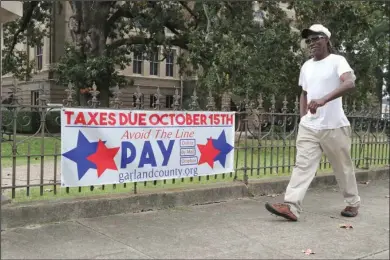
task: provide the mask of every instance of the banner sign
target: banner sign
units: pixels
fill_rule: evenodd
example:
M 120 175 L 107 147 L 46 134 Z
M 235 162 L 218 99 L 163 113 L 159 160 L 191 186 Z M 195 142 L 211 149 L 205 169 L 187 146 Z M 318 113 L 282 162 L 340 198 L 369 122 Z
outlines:
M 69 187 L 137 182 L 200 176 L 232 172 L 234 157 L 234 129 L 235 117 L 234 112 L 206 112 L 115 110 L 64 108 L 61 113 L 61 182 L 63 187 Z

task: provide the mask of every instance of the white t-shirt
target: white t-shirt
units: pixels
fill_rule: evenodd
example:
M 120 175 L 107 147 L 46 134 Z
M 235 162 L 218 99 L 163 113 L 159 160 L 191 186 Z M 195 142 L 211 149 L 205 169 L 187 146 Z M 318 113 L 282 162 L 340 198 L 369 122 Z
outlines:
M 307 93 L 307 97 L 308 105 L 312 99 L 320 99 L 340 86 L 341 82 L 340 77 L 344 72 L 354 72 L 344 57 L 339 55 L 331 54 L 324 59 L 317 61 L 311 59 L 305 62 L 301 69 L 299 80 L 299 84 Z M 301 125 L 317 130 L 330 129 L 334 129 L 350 125 L 350 124 L 344 112 L 342 104 L 342 98 L 341 97 L 329 102 L 322 107 L 318 108 L 316 114 L 311 114 L 310 111 L 301 119 Z

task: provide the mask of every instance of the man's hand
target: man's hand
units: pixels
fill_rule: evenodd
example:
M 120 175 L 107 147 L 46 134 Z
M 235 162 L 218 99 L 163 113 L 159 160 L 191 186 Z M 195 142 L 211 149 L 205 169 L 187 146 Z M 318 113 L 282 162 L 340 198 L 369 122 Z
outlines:
M 315 114 L 317 110 L 317 108 L 324 106 L 326 104 L 326 100 L 323 98 L 319 99 L 315 99 L 311 100 L 309 104 L 308 105 L 308 110 L 313 114 Z

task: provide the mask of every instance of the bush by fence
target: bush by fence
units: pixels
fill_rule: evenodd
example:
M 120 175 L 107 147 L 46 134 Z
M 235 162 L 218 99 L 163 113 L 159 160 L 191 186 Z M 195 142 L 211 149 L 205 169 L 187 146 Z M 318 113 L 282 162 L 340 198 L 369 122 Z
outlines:
M 32 111 L 24 110 L 17 111 L 9 107 L 5 107 L 1 110 L 2 116 L 2 126 L 9 132 L 13 132 L 16 124 L 16 133 L 21 134 L 35 134 L 40 131 L 42 116 L 46 117 L 43 119 L 44 123 L 42 125 L 46 128 L 45 131 L 54 134 L 60 133 L 60 126 L 59 122 L 60 118 L 60 111 L 48 111 L 47 113 L 43 113 L 39 111 L 33 110 Z M 16 117 L 16 120 L 13 118 Z

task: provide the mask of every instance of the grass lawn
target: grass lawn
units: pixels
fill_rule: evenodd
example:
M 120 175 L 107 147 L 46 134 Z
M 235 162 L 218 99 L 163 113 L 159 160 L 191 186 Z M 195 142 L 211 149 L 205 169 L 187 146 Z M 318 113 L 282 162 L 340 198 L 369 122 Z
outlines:
M 70 198 L 84 196 L 121 193 L 133 193 L 135 185 L 138 193 L 150 192 L 160 190 L 164 190 L 188 188 L 208 184 L 232 182 L 237 175 L 237 180 L 243 180 L 245 171 L 246 171 L 249 179 L 257 179 L 272 178 L 276 176 L 288 176 L 292 170 L 294 164 L 295 154 L 295 140 L 288 140 L 284 142 L 280 140 L 264 140 L 259 143 L 257 140 L 247 139 L 239 142 L 235 148 L 235 166 L 236 172 L 217 175 L 161 181 L 153 181 L 138 183 L 137 184 L 131 183 L 117 185 L 95 186 L 93 190 L 89 187 L 71 188 L 69 189 L 63 188 L 59 185 L 48 185 L 43 187 L 43 195 L 40 194 L 40 187 L 32 187 L 28 189 L 17 189 L 14 198 L 15 202 L 21 202 L 35 200 L 40 200 L 62 198 Z M 360 145 L 355 139 L 351 152 L 355 161 L 355 165 L 363 166 L 369 162 L 370 167 L 387 165 L 389 156 L 389 144 L 381 139 L 375 142 L 371 141 L 367 144 Z M 41 148 L 41 138 L 36 137 L 23 141 L 26 137 L 17 136 L 16 142 L 20 142 L 17 147 L 18 155 L 16 159 L 16 164 L 21 165 L 26 164 L 27 159 L 26 155 L 30 155 L 30 163 L 39 163 Z M 45 153 L 45 162 L 54 160 L 54 154 L 60 154 L 60 140 L 52 137 L 47 137 L 44 143 Z M 324 157 L 319 169 L 318 174 L 331 172 L 331 167 Z M 9 143 L 2 143 L 2 152 L 4 156 L 9 155 L 13 152 Z M 2 158 L 2 167 L 12 167 L 12 157 Z M 58 163 L 60 163 L 60 157 L 57 157 Z M 11 190 L 6 190 L 7 194 Z
M 15 160 L 15 165 L 26 165 L 29 158 L 31 164 L 38 163 L 40 162 L 41 154 L 44 154 L 45 161 L 49 161 L 54 160 L 54 154 L 60 154 L 61 146 L 61 139 L 54 137 L 47 137 L 43 138 L 34 136 L 31 137 L 27 136 L 17 135 L 14 141 L 10 141 L 2 142 L 2 148 L 1 146 L 2 155 L 1 160 L 2 168 L 12 167 L 13 163 L 13 160 Z M 12 148 L 16 146 L 16 155 L 14 158 L 12 155 Z

